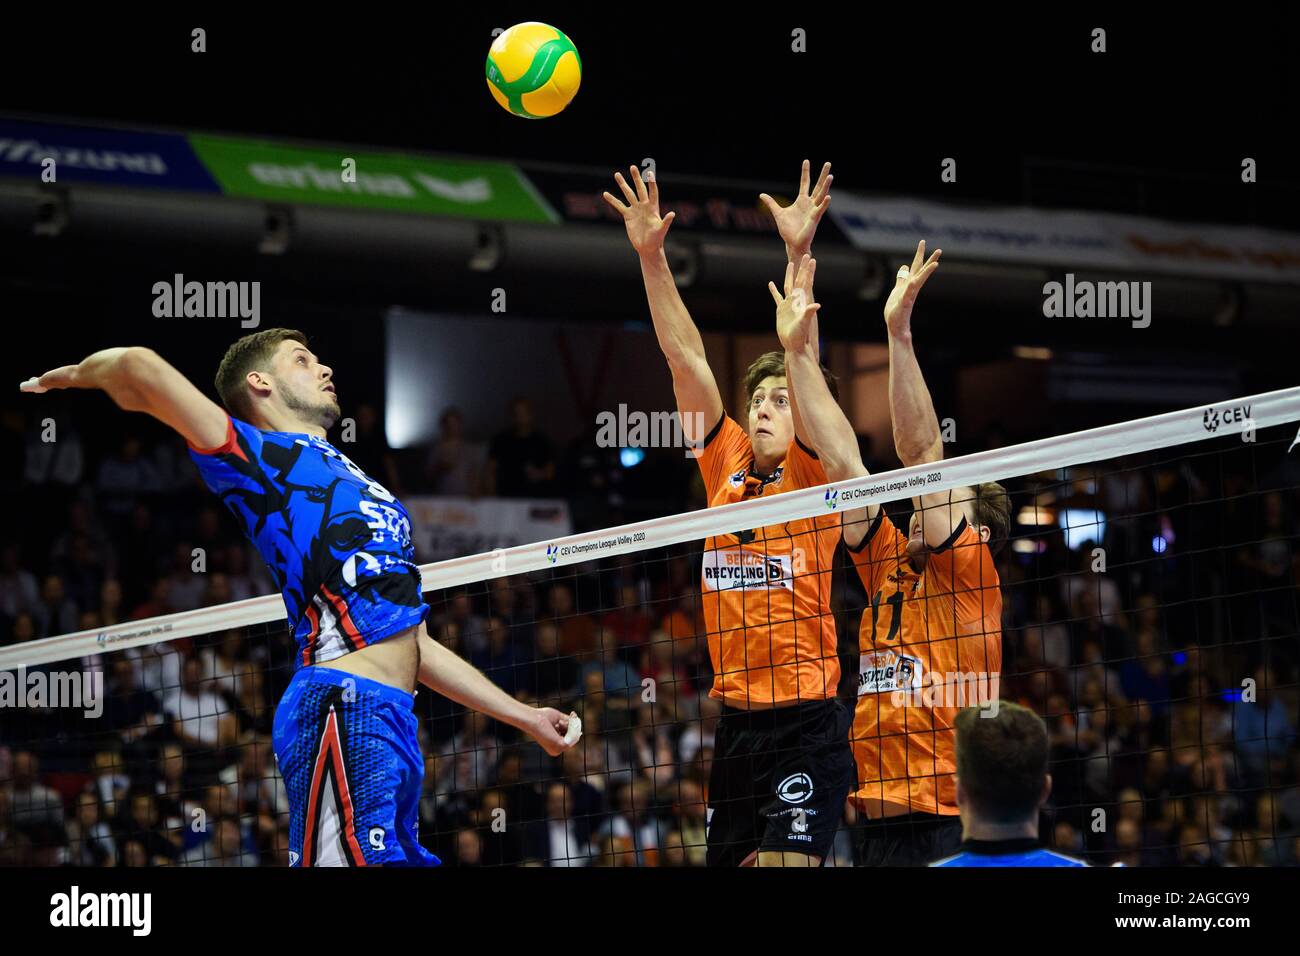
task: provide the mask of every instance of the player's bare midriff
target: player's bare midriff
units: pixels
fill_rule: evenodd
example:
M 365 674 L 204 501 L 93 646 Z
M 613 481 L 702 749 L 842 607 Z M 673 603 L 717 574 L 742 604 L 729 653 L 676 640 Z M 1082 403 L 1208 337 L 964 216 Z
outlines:
M 414 692 L 418 675 L 420 657 L 418 639 L 423 622 L 400 633 L 387 638 L 376 644 L 354 651 L 336 659 L 316 665 L 323 668 L 336 669 L 398 688 L 408 693 Z

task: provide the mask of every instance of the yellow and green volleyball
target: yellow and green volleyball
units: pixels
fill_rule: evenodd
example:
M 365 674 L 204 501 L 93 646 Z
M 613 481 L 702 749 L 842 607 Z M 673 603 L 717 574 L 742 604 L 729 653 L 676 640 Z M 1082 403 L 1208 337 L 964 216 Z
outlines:
M 511 27 L 499 35 L 491 45 L 486 63 L 486 77 L 490 92 L 501 106 L 517 116 L 534 119 L 552 116 L 563 110 L 577 93 L 581 78 L 581 61 L 573 42 L 560 30 L 541 22 L 525 22 Z

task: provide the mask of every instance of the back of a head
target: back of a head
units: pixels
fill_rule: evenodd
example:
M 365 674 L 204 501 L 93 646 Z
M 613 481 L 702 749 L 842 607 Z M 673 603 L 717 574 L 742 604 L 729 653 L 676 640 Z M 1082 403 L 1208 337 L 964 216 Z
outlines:
M 1048 738 L 1045 723 L 1032 710 L 1008 701 L 1002 701 L 993 716 L 978 707 L 966 707 L 956 717 L 957 744 L 956 749 L 957 776 L 966 799 L 966 808 L 982 822 L 1001 824 L 1021 823 L 1036 818 L 1048 765 Z
M 990 552 L 996 555 L 1006 543 L 1010 529 L 1010 499 L 1004 486 L 997 482 L 984 482 L 974 486 L 975 499 L 973 508 L 976 522 L 981 526 L 989 528 L 990 534 L 988 544 Z
M 306 335 L 296 329 L 270 328 L 241 337 L 229 347 L 220 364 L 215 379 L 215 387 L 227 411 L 234 417 L 251 423 L 254 411 L 246 379 L 249 371 L 268 371 L 281 342 L 291 340 L 307 345 Z

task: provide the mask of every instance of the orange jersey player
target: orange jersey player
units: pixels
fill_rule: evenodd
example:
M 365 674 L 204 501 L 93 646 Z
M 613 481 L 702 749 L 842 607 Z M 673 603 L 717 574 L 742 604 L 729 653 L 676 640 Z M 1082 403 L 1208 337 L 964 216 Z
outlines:
M 816 866 L 828 855 L 853 781 L 853 761 L 847 738 L 852 710 L 835 697 L 840 671 L 829 599 L 832 556 L 840 535 L 839 519 L 829 515 L 769 527 L 745 528 L 706 541 L 701 580 L 708 643 L 715 676 L 711 694 L 722 702 L 709 781 L 706 835 L 708 865 Z M 606 192 L 605 199 L 623 216 L 630 240 L 639 255 L 656 335 L 670 367 L 679 413 L 703 474 L 711 507 L 826 483 L 828 477 L 807 441 L 787 383 L 783 353 L 769 352 L 752 365 L 747 376 L 747 430 L 727 416 L 699 334 L 678 293 L 662 247 L 674 214 L 659 215 L 657 182 L 644 182 L 634 166 L 630 182 L 615 176 L 626 203 Z M 792 260 L 804 256 L 829 199 L 829 163 L 811 192 L 806 161 L 798 199 L 784 210 L 764 194 Z M 833 380 L 819 368 L 823 389 L 833 388 Z
M 862 830 L 859 864 L 922 865 L 955 849 L 962 839 L 955 797 L 955 716 L 962 706 L 975 703 L 996 708 L 1001 660 L 1001 593 L 991 548 L 1004 540 L 1008 524 L 1006 494 L 999 484 L 989 483 L 916 497 L 907 536 L 899 531 L 876 504 L 844 515 L 844 539 L 870 599 L 861 619 L 858 700 L 851 736 L 858 777 L 853 799 L 870 821 Z M 818 375 L 810 342 L 816 309 L 811 293 L 816 261 L 808 260 L 788 270 L 784 297 L 772 288 L 778 307 L 778 334 L 786 348 L 788 373 L 808 431 L 831 481 L 866 476 L 853 430 Z M 922 242 L 911 268 L 903 267 L 884 311 L 890 333 L 890 406 L 899 458 L 908 466 L 943 458 L 938 423 L 911 346 L 910 316 L 917 292 L 937 266 L 939 251 L 926 261 Z

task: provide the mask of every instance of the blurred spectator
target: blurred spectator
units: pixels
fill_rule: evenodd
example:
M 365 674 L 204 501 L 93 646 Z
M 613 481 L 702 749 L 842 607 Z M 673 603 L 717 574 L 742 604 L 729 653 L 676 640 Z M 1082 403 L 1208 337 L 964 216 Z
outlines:
M 594 839 L 598 842 L 610 837 L 623 842 L 624 849 L 633 856 L 633 864 L 638 866 L 655 865 L 658 859 L 661 836 L 668 828 L 662 821 L 657 811 L 652 805 L 652 786 L 647 780 L 637 780 L 619 787 L 615 799 L 616 810 L 594 834 Z
M 128 435 L 123 440 L 118 452 L 104 460 L 100 466 L 96 480 L 96 487 L 101 497 L 102 506 L 107 514 L 124 516 L 134 508 L 140 496 L 155 493 L 162 489 L 162 481 L 155 464 L 143 455 L 143 442 L 138 436 Z
M 471 662 L 488 676 L 491 681 L 513 697 L 526 686 L 527 678 L 524 665 L 512 641 L 508 630 L 501 618 L 491 617 L 486 621 L 486 647 L 479 653 L 471 655 Z
M 202 558 L 203 564 L 195 564 L 199 559 L 193 552 L 193 548 L 189 541 L 181 541 L 176 543 L 173 549 L 172 569 L 168 579 L 170 583 L 168 598 L 170 606 L 176 612 L 194 610 L 202 606 L 204 596 L 208 586 L 206 571 L 206 555 Z M 205 568 L 201 571 L 195 568 Z
M 122 623 L 124 616 L 123 601 L 124 597 L 120 581 L 115 578 L 108 578 L 101 585 L 99 593 L 98 610 L 101 626 L 107 627 Z
M 218 644 L 202 651 L 200 655 L 202 666 L 202 681 L 213 690 L 223 693 L 229 698 L 236 695 L 235 673 L 242 660 L 245 643 L 245 635 L 241 629 L 231 628 L 221 633 Z
M 670 830 L 665 834 L 658 862 L 659 867 L 674 868 L 681 868 L 689 866 L 681 832 L 675 830 Z
M 634 662 L 638 658 L 640 649 L 648 642 L 654 622 L 645 608 L 637 587 L 633 584 L 625 584 L 621 587 L 618 607 L 604 614 L 600 620 L 601 645 L 616 648 L 623 660 Z
M 510 407 L 511 425 L 496 435 L 489 446 L 489 455 L 486 469 L 488 494 L 500 497 L 550 497 L 555 491 L 556 464 L 551 443 L 547 438 L 535 430 L 534 415 L 531 403 L 520 396 L 512 401 Z
M 463 416 L 455 406 L 445 409 L 441 416 L 438 435 L 431 446 L 425 464 L 425 478 L 433 495 L 478 497 L 482 489 L 482 475 L 485 450 L 482 444 L 465 440 L 463 429 Z
M 209 571 L 227 571 L 226 562 L 229 546 L 237 541 L 224 515 L 214 506 L 208 506 L 199 510 L 195 519 L 192 546 L 203 550 Z
M 539 701 L 552 703 L 573 694 L 579 684 L 580 668 L 572 656 L 561 656 L 559 650 L 559 628 L 554 622 L 546 621 L 538 624 L 536 631 L 536 656 L 529 669 L 529 689 Z
M 1052 668 L 1068 668 L 1072 663 L 1070 631 L 1062 622 L 1059 612 L 1050 594 L 1039 594 L 1035 602 L 1033 614 L 1023 633 L 1023 641 L 1033 645 L 1029 650 L 1033 653 L 1030 659 Z
M 173 540 L 159 525 L 153 509 L 143 503 L 136 503 L 119 522 L 120 528 L 117 532 L 120 556 L 120 573 L 128 606 L 133 606 L 144 600 L 155 586 L 161 569 L 160 562 L 171 550 Z
M 52 418 L 34 419 L 25 437 L 23 479 L 28 484 L 72 488 L 81 482 L 85 465 L 84 449 L 79 432 L 65 415 L 56 420 Z
M 1118 585 L 1105 573 L 1093 570 L 1092 548 L 1086 547 L 1071 553 L 1076 570 L 1061 579 L 1061 600 L 1070 611 L 1072 617 L 1086 618 L 1100 614 L 1103 623 L 1110 626 L 1118 625 L 1122 607 L 1122 598 Z M 1092 599 L 1087 607 L 1080 607 L 1080 600 L 1086 595 Z
M 36 616 L 38 631 L 41 637 L 64 634 L 74 632 L 78 629 L 78 610 L 74 601 L 67 596 L 63 579 L 57 574 L 46 575 L 42 585 L 41 600 Z
M 1296 746 L 1296 728 L 1281 694 L 1277 689 L 1275 676 L 1270 667 L 1262 666 L 1254 671 L 1255 697 L 1250 702 L 1239 697 L 1232 705 L 1232 731 L 1235 748 L 1240 759 L 1239 770 L 1247 787 L 1259 787 L 1278 784 L 1282 775 L 1287 750 Z
M 590 614 L 575 612 L 573 588 L 567 584 L 556 584 L 550 590 L 546 615 L 544 619 L 555 625 L 558 630 L 559 654 L 565 657 L 570 657 L 582 663 L 592 658 L 597 650 L 598 629 Z
M 544 861 L 550 867 L 578 867 L 590 865 L 589 848 L 578 837 L 576 828 L 571 816 L 572 801 L 567 785 L 559 781 L 550 783 L 546 790 L 545 851 Z
M 456 839 L 456 852 L 455 861 L 457 866 L 470 868 L 481 866 L 483 850 L 482 839 L 475 829 L 467 827 L 457 832 Z
M 210 841 L 200 844 L 187 852 L 179 865 L 190 867 L 231 867 L 258 866 L 258 859 L 256 854 L 244 848 L 244 842 L 239 819 L 234 816 L 223 816 L 210 823 L 212 836 Z
M 521 583 L 507 576 L 493 578 L 490 584 L 489 610 L 491 615 L 500 619 L 509 630 L 517 649 L 528 657 L 532 647 L 533 637 L 533 608 L 526 606 L 522 598 L 526 595 L 531 596 L 532 588 L 525 582 Z
M 456 775 L 451 785 L 456 789 L 482 790 L 492 785 L 501 744 L 491 729 L 493 722 L 489 716 L 476 711 L 468 710 L 464 712 L 462 730 L 445 746 L 443 753 L 460 761 L 455 765 Z
M 27 613 L 34 617 L 40 613 L 40 594 L 35 576 L 20 566 L 22 553 L 20 546 L 15 542 L 9 542 L 0 549 L 0 614 L 10 619 L 16 618 L 20 613 Z
M 1170 698 L 1168 664 L 1166 656 L 1158 652 L 1156 635 L 1150 631 L 1145 631 L 1138 637 L 1136 658 L 1124 662 L 1120 667 L 1120 681 L 1124 696 L 1131 700 L 1143 700 L 1149 702 L 1157 713 L 1163 713 Z
M 488 639 L 485 619 L 474 612 L 472 599 L 468 592 L 462 589 L 453 594 L 441 619 L 455 627 L 464 655 L 468 657 L 484 654 L 487 650 Z
M 135 743 L 163 724 L 161 709 L 158 699 L 154 694 L 138 685 L 136 670 L 129 658 L 120 655 L 112 658 L 105 679 L 105 690 L 106 700 L 102 717 L 106 728 L 126 743 Z
M 54 562 L 65 585 L 69 600 L 76 606 L 84 610 L 93 610 L 98 602 L 101 588 L 106 577 L 105 568 L 99 556 L 93 552 L 90 539 L 87 535 L 78 533 L 68 542 L 66 557 Z
M 183 663 L 180 685 L 164 698 L 164 710 L 172 722 L 173 733 L 190 749 L 208 754 L 217 749 L 231 746 L 237 737 L 235 716 L 221 696 L 202 681 L 202 664 L 197 657 L 189 657 Z
M 1288 527 L 1283 496 L 1280 492 L 1272 491 L 1261 496 L 1259 501 L 1262 513 L 1258 535 L 1253 545 L 1239 552 L 1238 561 L 1255 574 L 1253 590 L 1257 590 L 1266 636 L 1294 635 L 1296 631 L 1296 604 L 1294 595 L 1297 556 L 1294 544 L 1296 533 L 1293 527 Z
M 70 557 L 73 543 L 78 536 L 85 536 L 97 563 L 109 571 L 115 566 L 115 549 L 111 537 L 94 511 L 91 500 L 79 495 L 68 505 L 66 529 L 54 539 L 50 552 L 50 562 L 56 566 Z
M 130 620 L 139 620 L 169 614 L 174 612 L 171 596 L 172 582 L 170 577 L 159 577 L 153 582 L 147 598 L 133 608 L 130 614 Z
M 164 700 L 181 686 L 182 655 L 173 642 L 159 642 L 129 649 L 125 653 L 135 671 L 135 685 L 155 695 L 160 702 Z
M 96 752 L 92 759 L 92 777 L 91 786 L 106 816 L 112 817 L 120 813 L 131 783 L 119 750 L 104 749 Z
M 116 866 L 116 847 L 109 824 L 102 817 L 102 812 L 97 798 L 93 792 L 83 792 L 77 796 L 75 814 L 68 820 L 67 829 L 68 865 L 88 867 Z
M 588 674 L 599 675 L 598 689 L 606 694 L 610 695 L 611 701 L 624 710 L 628 709 L 641 691 L 641 681 L 638 671 L 617 655 L 617 645 L 610 644 L 602 649 L 596 657 L 583 666 L 581 679 L 585 682 Z
M 12 782 L 6 789 L 6 804 L 14 832 L 29 837 L 35 846 L 61 845 L 64 840 L 64 810 L 62 800 L 56 791 L 40 783 L 39 761 L 33 753 L 19 750 L 12 757 Z
M 704 802 L 702 789 L 699 784 L 691 780 L 682 779 L 676 786 L 677 794 L 672 806 L 672 816 L 674 828 L 681 833 L 689 865 L 698 867 L 705 865 L 706 849 L 705 833 L 706 827 L 706 808 Z

